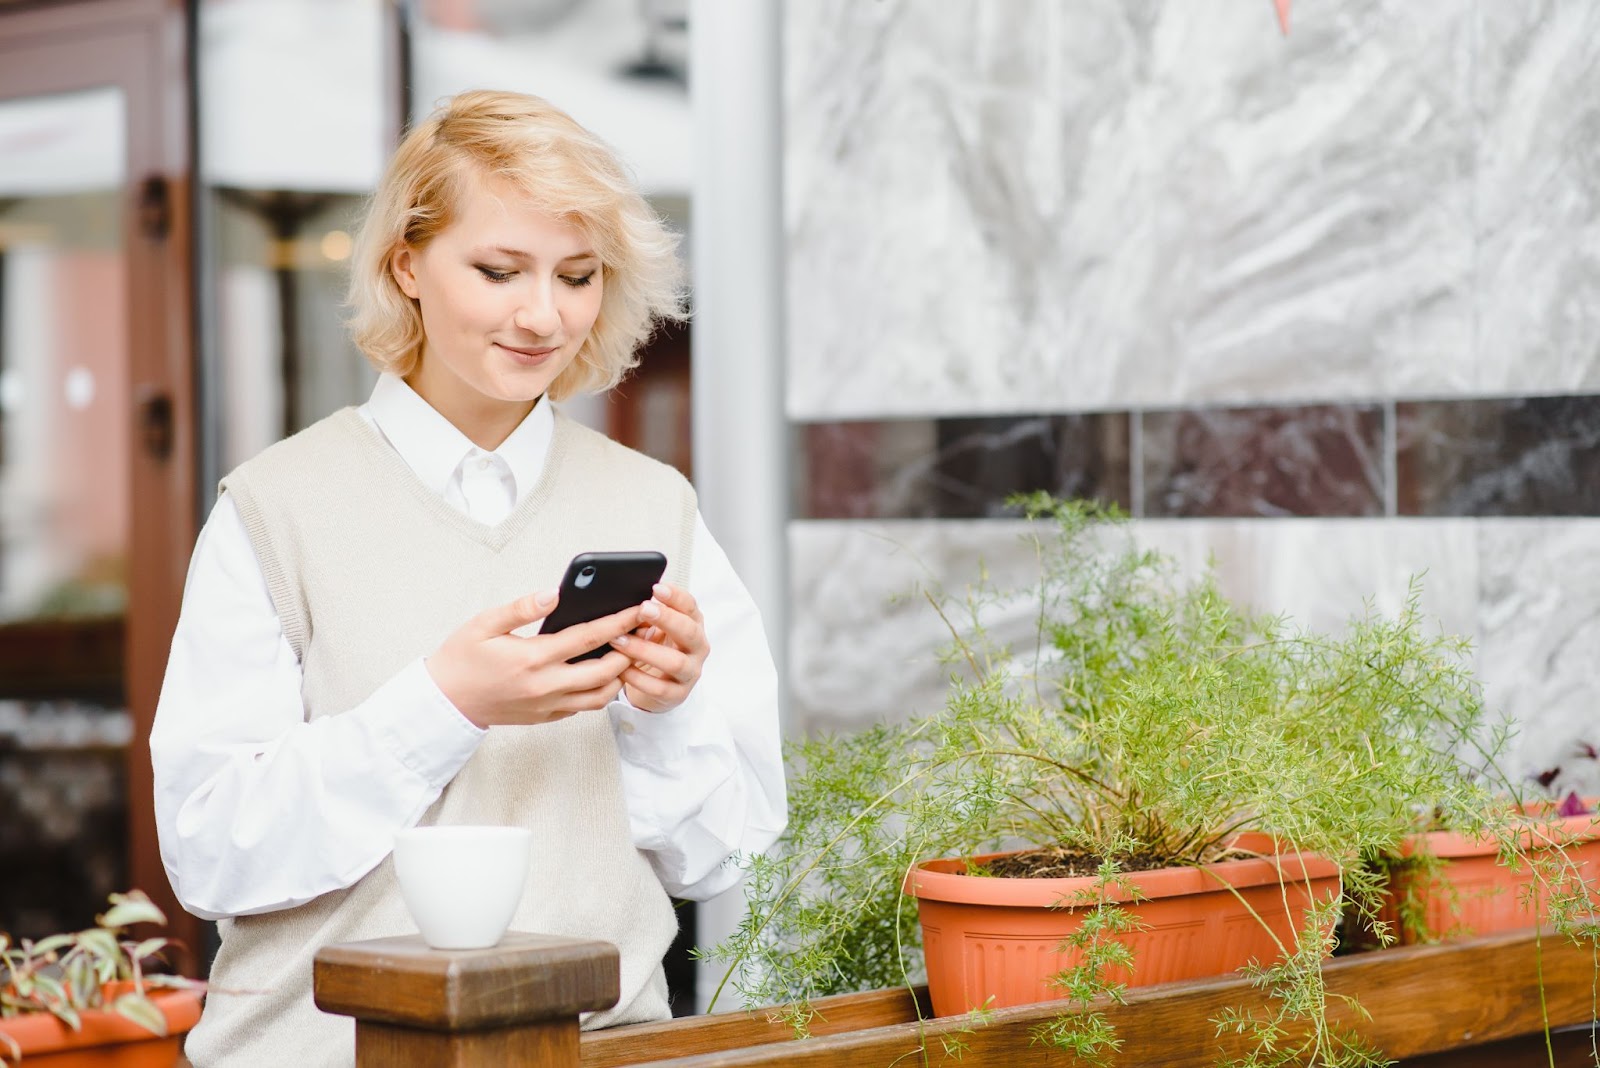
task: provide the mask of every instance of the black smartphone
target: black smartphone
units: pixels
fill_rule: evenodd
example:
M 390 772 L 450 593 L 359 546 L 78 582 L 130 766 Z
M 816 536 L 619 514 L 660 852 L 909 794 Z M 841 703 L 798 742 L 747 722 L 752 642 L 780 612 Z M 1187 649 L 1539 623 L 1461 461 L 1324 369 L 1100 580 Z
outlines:
M 561 583 L 557 607 L 544 621 L 540 634 L 550 634 L 574 625 L 612 614 L 650 599 L 653 595 L 652 588 L 663 576 L 667 563 L 666 557 L 658 552 L 641 551 L 637 552 L 596 552 L 579 554 L 571 560 Z M 603 644 L 567 661 L 574 663 L 603 656 L 612 646 Z

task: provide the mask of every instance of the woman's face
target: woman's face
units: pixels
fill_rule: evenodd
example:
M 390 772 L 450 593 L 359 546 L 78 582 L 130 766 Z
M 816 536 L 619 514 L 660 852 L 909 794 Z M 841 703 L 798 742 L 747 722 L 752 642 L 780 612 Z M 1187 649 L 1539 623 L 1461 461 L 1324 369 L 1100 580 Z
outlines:
M 473 182 L 457 206 L 456 219 L 422 249 L 401 248 L 392 256 L 391 269 L 403 292 L 418 301 L 426 337 L 422 357 L 406 382 L 478 444 L 499 434 L 487 447 L 496 447 L 576 356 L 597 318 L 603 291 L 601 261 L 577 226 L 533 208 L 508 182 L 493 178 Z

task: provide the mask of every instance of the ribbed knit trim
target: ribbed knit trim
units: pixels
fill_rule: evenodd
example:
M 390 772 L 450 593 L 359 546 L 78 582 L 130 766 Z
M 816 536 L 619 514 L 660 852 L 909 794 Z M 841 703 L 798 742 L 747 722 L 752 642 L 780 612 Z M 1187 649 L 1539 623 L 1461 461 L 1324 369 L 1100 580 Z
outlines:
M 303 661 L 304 652 L 310 636 L 309 622 L 305 615 L 303 598 L 297 595 L 260 507 L 248 485 L 231 485 L 228 479 L 219 485 L 219 493 L 226 492 L 231 496 L 254 549 L 271 600 L 277 612 L 284 635 L 298 661 Z
M 555 429 L 543 469 L 535 486 L 499 524 L 491 526 L 479 522 L 449 504 L 438 492 L 424 484 L 400 454 L 351 406 L 333 414 L 331 423 L 352 434 L 386 473 L 405 487 L 441 523 L 498 552 L 506 546 L 532 519 L 548 500 L 573 436 L 574 423 L 559 412 L 555 413 Z

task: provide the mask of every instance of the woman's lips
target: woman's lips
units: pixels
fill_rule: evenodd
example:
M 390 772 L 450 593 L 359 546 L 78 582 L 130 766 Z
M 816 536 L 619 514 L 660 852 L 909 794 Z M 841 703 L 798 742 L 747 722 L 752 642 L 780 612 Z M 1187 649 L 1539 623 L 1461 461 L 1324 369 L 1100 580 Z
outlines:
M 558 351 L 558 347 L 548 347 L 526 348 L 512 346 L 501 343 L 495 343 L 519 362 L 532 365 L 542 362 L 552 354 Z

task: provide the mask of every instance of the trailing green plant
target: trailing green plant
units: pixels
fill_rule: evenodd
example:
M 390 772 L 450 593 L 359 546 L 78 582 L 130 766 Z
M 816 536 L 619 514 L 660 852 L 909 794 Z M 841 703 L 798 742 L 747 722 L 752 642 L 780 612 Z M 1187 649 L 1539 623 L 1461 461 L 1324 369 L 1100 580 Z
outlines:
M 1001 589 L 984 574 L 959 597 L 925 591 L 953 635 L 945 657 L 953 672 L 943 710 L 903 722 L 799 741 L 789 748 L 790 823 L 770 855 L 746 858 L 748 915 L 732 937 L 703 955 L 729 966 L 724 978 L 751 1004 L 777 1004 L 803 1034 L 814 996 L 915 982 L 921 974 L 915 907 L 900 890 L 908 871 L 920 860 L 1026 846 L 1081 856 L 1103 890 L 1118 873 L 1160 866 L 1198 866 L 1228 857 L 1240 832 L 1264 832 L 1287 849 L 1319 853 L 1342 867 L 1342 891 L 1274 964 L 1264 963 L 1255 976 L 1277 1006 L 1268 1017 L 1231 1016 L 1217 1021 L 1258 1041 L 1251 1064 L 1367 1065 L 1375 1054 L 1329 1024 L 1319 968 L 1339 910 L 1358 912 L 1384 943 L 1394 936 L 1378 918 L 1383 881 L 1372 861 L 1395 851 L 1423 812 L 1438 811 L 1492 832 L 1500 811 L 1485 775 L 1507 734 L 1487 721 L 1463 641 L 1428 627 L 1415 580 L 1399 613 L 1385 617 L 1370 605 L 1339 634 L 1317 634 L 1244 609 L 1223 597 L 1210 571 L 1185 581 L 1172 558 L 1138 546 L 1120 516 L 1096 506 L 1036 496 L 1022 500 L 1040 577 L 1025 589 Z M 1109 1056 L 1117 1041 L 1089 1004 L 1120 991 L 1105 978 L 1110 944 L 1129 927 L 1120 906 L 1100 902 L 1082 947 L 1090 967 L 1058 977 L 1070 1010 L 1040 1037 L 1080 1053 Z M 1014 649 L 996 638 L 986 621 L 1021 604 L 1034 619 L 1031 640 Z
M 166 924 L 165 914 L 141 891 L 133 890 L 110 895 L 108 911 L 96 917 L 96 927 L 72 933 L 54 934 L 38 940 L 15 939 L 0 931 L 0 1021 L 31 1013 L 49 1013 L 74 1030 L 80 1030 L 84 1011 L 103 1010 L 115 1013 L 160 1036 L 168 1030 L 164 1016 L 148 995 L 160 989 L 200 989 L 204 984 L 180 976 L 147 973 L 146 966 L 171 943 L 164 937 L 137 939 L 124 938 L 125 929 L 137 924 Z M 0 1031 L 0 1039 L 13 1059 L 22 1055 L 14 1041 Z

